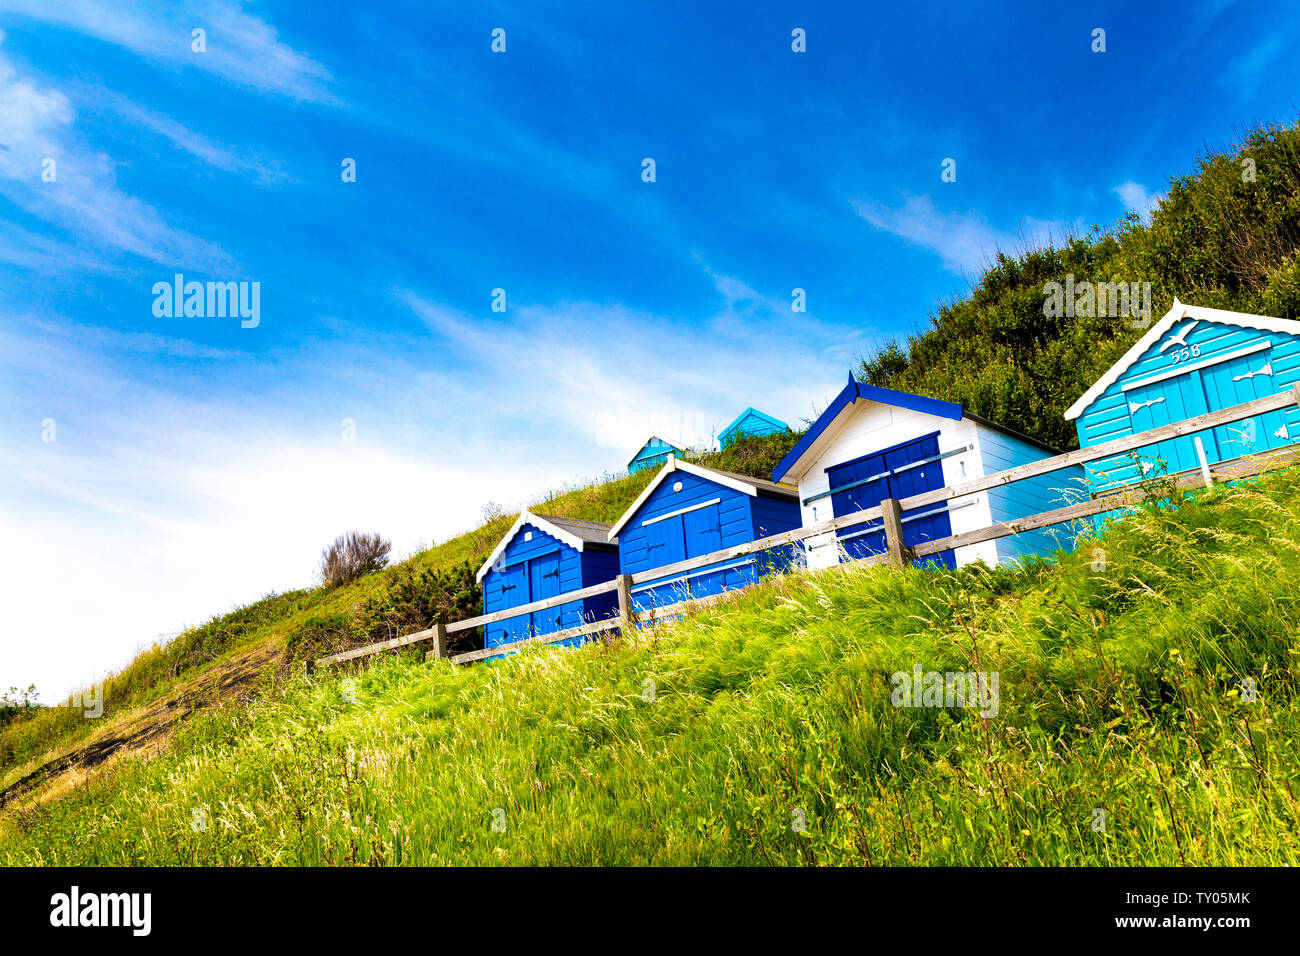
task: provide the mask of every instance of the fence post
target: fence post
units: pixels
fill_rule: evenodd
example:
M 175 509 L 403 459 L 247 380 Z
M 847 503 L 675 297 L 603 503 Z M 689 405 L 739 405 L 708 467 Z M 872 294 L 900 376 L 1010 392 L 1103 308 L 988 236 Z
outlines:
M 889 564 L 896 567 L 902 567 L 904 563 L 903 529 L 901 518 L 901 510 L 897 499 L 887 498 L 881 501 L 882 516 L 887 547 Z
M 620 628 L 624 630 L 630 629 L 634 620 L 635 609 L 632 601 L 631 586 L 631 576 L 627 574 L 621 574 L 616 577 L 620 623 Z
M 1200 466 L 1202 478 L 1206 487 L 1209 488 L 1213 487 L 1212 475 L 1202 440 L 1200 436 L 1194 436 L 1193 440 Z
M 434 657 L 439 659 L 447 657 L 447 649 L 448 637 L 445 623 L 438 621 L 433 624 L 434 635 L 432 641 L 432 652 Z

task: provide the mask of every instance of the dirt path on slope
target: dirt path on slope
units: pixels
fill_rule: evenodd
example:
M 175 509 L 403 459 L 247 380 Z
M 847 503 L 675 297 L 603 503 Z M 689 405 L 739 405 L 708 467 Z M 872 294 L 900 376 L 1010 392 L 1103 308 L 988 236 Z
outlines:
M 218 666 L 206 670 L 157 700 L 111 719 L 89 739 L 59 748 L 57 744 L 42 758 L 44 762 L 0 790 L 0 809 L 20 801 L 34 805 L 82 780 L 92 771 L 103 768 L 112 760 L 149 749 L 160 750 L 181 722 L 205 707 L 237 697 L 270 668 L 277 669 L 284 663 L 282 650 L 262 645 Z

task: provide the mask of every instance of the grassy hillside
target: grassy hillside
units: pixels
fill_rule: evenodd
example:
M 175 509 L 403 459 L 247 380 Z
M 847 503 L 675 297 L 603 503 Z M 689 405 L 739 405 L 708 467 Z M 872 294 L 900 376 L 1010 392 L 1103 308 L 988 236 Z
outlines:
M 773 864 L 1263 864 L 1300 863 L 1299 736 L 1300 468 L 1175 504 L 1150 503 L 1061 561 L 1015 569 L 939 572 L 850 566 L 767 582 L 730 603 L 620 642 L 563 652 L 535 651 L 476 668 L 389 659 L 356 676 L 294 676 L 247 707 L 215 707 L 191 719 L 166 755 L 123 762 L 76 793 L 36 811 L 10 812 L 0 863 L 302 864 L 541 863 Z M 924 670 L 998 673 L 998 712 L 985 720 L 971 709 L 894 707 L 892 674 Z
M 422 630 L 438 620 L 458 620 L 481 612 L 481 596 L 473 574 L 518 515 L 499 511 L 474 530 L 428 549 L 384 571 L 341 588 L 314 587 L 270 596 L 186 631 L 169 642 L 151 647 L 106 680 L 103 691 L 105 718 L 87 720 L 78 707 L 43 708 L 28 718 L 0 724 L 0 792 L 22 780 L 24 792 L 67 770 L 84 770 L 120 749 L 151 743 L 164 731 L 199 708 L 250 692 L 256 682 L 285 676 L 295 661 Z M 561 489 L 534 500 L 530 506 L 544 513 L 612 523 L 635 499 L 655 473 L 647 471 Z M 724 452 L 702 455 L 701 464 L 764 478 L 794 443 L 794 434 L 742 440 Z M 481 646 L 480 632 L 459 634 L 455 651 Z
M 999 255 L 967 295 L 938 309 L 908 341 L 889 345 L 863 363 L 863 381 L 964 404 L 971 411 L 1035 437 L 1055 448 L 1077 448 L 1077 435 L 1062 413 L 1143 334 L 1128 318 L 1044 316 L 1044 284 L 1074 275 L 1076 282 L 1151 283 L 1151 321 L 1159 320 L 1176 296 L 1186 303 L 1288 318 L 1300 318 L 1300 123 L 1256 128 L 1235 148 L 1201 158 L 1191 174 L 1171 179 L 1167 196 L 1146 225 L 1131 215 L 1111 229 L 1069 239 L 1059 247 L 1035 250 L 1017 256 Z
M 79 708 L 53 707 L 0 727 L 0 791 L 46 764 L 102 742 L 128 744 L 160 722 L 169 723 L 215 701 L 239 696 L 258 680 L 285 674 L 293 661 L 317 653 L 375 641 L 429 626 L 436 617 L 455 619 L 473 614 L 480 603 L 472 574 L 516 516 L 512 514 L 500 514 L 477 529 L 432 547 L 385 571 L 340 588 L 317 587 L 272 596 L 188 630 L 167 643 L 152 646 L 104 682 L 104 718 L 87 720 Z M 537 501 L 538 509 L 601 521 L 619 515 L 651 477 L 643 474 L 606 480 L 556 492 Z
M 1295 863 L 1297 842 L 1296 594 L 1300 594 L 1300 479 L 1289 472 L 1168 508 L 1148 507 L 1108 532 L 1100 559 L 1090 545 L 1052 565 L 945 573 L 855 568 L 771 581 L 680 625 L 569 653 L 541 650 L 474 669 L 388 660 L 354 676 L 301 674 L 301 660 L 472 615 L 481 603 L 473 573 L 516 516 L 491 511 L 482 526 L 351 585 L 273 594 L 145 651 L 104 685 L 105 717 L 89 721 L 71 707 L 21 712 L 0 730 L 0 862 L 297 863 L 412 862 L 899 863 Z M 1151 282 L 1153 319 L 1173 300 L 1300 318 L 1300 124 L 1254 130 L 1237 149 L 1204 157 L 1192 174 L 1176 179 L 1149 224 L 1132 218 L 1053 248 L 998 258 L 965 298 L 939 308 L 927 327 L 863 362 L 865 381 L 951 400 L 1061 448 L 1076 444 L 1062 411 L 1142 333 L 1126 319 L 1044 316 L 1045 282 Z M 890 675 L 921 669 L 999 672 L 1000 714 L 986 721 L 966 710 L 892 707 Z M 532 503 L 538 511 L 610 523 L 637 497 L 652 471 L 561 490 Z M 702 463 L 765 478 L 798 435 L 750 439 Z M 504 811 L 505 833 L 491 829 L 495 809 Z M 1248 677 L 1259 699 L 1241 698 Z

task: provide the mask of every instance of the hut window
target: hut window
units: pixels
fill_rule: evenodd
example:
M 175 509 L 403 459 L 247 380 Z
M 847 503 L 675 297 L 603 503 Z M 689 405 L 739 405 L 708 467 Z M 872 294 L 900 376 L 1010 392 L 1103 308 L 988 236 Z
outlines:
M 532 541 L 532 531 L 526 531 L 524 535 L 524 541 Z

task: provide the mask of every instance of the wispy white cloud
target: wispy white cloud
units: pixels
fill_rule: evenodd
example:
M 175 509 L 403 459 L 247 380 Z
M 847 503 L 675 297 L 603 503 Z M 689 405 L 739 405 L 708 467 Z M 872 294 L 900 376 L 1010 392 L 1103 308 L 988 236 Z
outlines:
M 1152 193 L 1143 185 L 1133 181 L 1129 181 L 1113 188 L 1114 192 L 1118 195 L 1127 210 L 1135 212 L 1144 220 L 1149 220 L 1151 212 L 1155 209 L 1164 198 L 1164 194 Z
M 907 197 L 901 206 L 891 208 L 860 199 L 850 200 L 857 214 L 877 229 L 895 235 L 939 255 L 949 272 L 970 276 L 978 275 L 992 263 L 998 251 L 1009 254 L 1040 247 L 1083 229 L 1080 222 L 1069 223 L 1024 217 L 1014 231 L 995 228 L 978 212 L 953 212 L 940 210 L 928 194 Z
M 208 0 L 167 7 L 144 0 L 0 0 L 0 12 L 9 12 L 88 35 L 123 48 L 157 63 L 214 73 L 233 84 L 306 101 L 335 102 L 329 88 L 330 74 L 322 65 L 281 41 L 274 27 L 246 11 L 240 0 Z M 192 51 L 192 30 L 205 30 L 205 53 Z
M 132 332 L 71 322 L 56 323 L 33 318 L 29 324 L 53 339 L 65 339 L 74 341 L 83 347 L 165 356 L 176 358 L 222 360 L 238 358 L 245 354 L 238 350 L 215 348 L 181 338 L 148 332 Z
M 285 181 L 288 177 L 276 164 L 248 155 L 247 151 L 219 144 L 185 126 L 176 120 L 148 109 L 116 93 L 101 90 L 99 97 L 104 106 L 133 124 L 163 137 L 176 148 L 198 159 L 210 167 L 233 173 L 252 173 L 260 184 L 268 184 Z
M 46 88 L 22 74 L 0 48 L 0 168 L 0 193 L 26 212 L 65 230 L 78 240 L 98 248 L 108 247 L 158 262 L 199 264 L 209 267 L 226 262 L 224 254 L 212 244 L 168 225 L 154 208 L 118 188 L 112 159 L 82 143 L 74 131 L 75 111 L 64 92 Z M 9 261 L 21 262 L 40 247 L 30 244 L 24 254 L 17 234 L 8 235 Z
M 556 429 L 599 447 L 632 452 L 653 432 L 689 443 L 708 443 L 744 406 L 752 404 L 795 424 L 812 410 L 807 402 L 817 383 L 837 383 L 865 343 L 866 329 L 860 337 L 801 313 L 792 313 L 788 299 L 763 296 L 735 276 L 715 275 L 723 301 L 719 310 L 700 324 L 677 321 L 616 306 L 580 302 L 512 307 L 510 320 L 475 318 L 429 301 L 410 290 L 397 290 L 396 295 L 436 336 L 455 347 L 458 364 L 475 370 L 463 376 L 473 394 L 457 397 L 478 409 L 486 421 L 535 422 L 553 434 Z M 773 374 L 755 378 L 764 368 Z M 755 381 L 764 383 L 757 395 Z
M 1220 77 L 1220 82 L 1227 87 L 1239 93 L 1242 98 L 1251 98 L 1258 92 L 1264 71 L 1294 42 L 1294 34 L 1287 31 L 1278 30 L 1254 46 L 1246 53 L 1230 61 Z
M 0 262 L 16 265 L 28 271 L 51 273 L 75 271 L 92 272 L 104 272 L 111 271 L 101 258 L 87 253 L 68 243 L 32 233 L 12 223 L 0 223 Z

